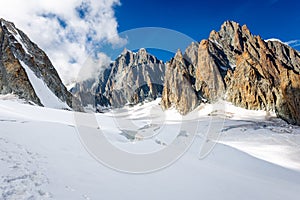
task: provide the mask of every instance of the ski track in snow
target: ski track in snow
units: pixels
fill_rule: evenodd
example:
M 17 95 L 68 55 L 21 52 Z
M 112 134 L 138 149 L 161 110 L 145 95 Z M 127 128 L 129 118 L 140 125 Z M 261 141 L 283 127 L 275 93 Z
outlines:
M 221 113 L 218 106 L 207 105 L 198 108 L 196 119 L 201 119 L 198 128 L 199 132 L 192 146 L 184 156 L 167 168 L 150 174 L 136 175 L 117 172 L 101 165 L 86 152 L 76 132 L 73 116 L 72 112 L 26 105 L 17 101 L 13 102 L 9 96 L 9 100 L 0 100 L 0 200 L 72 199 L 76 200 L 107 199 L 223 199 L 298 199 L 300 184 L 300 128 L 296 126 L 291 126 L 279 119 L 267 115 L 262 111 L 249 111 L 227 104 L 227 112 Z M 96 115 L 99 124 L 109 140 L 120 149 L 135 152 L 151 152 L 168 145 L 173 139 L 182 118 L 174 109 L 161 113 L 158 102 L 146 103 L 142 106 L 138 105 L 132 108 L 125 108 L 117 111 Z M 218 143 L 209 155 L 200 161 L 197 157 L 206 132 L 209 127 L 208 116 L 213 116 L 222 114 L 226 119 Z M 182 131 L 177 134 L 183 139 L 188 136 L 189 132 Z M 147 131 L 160 133 L 148 138 Z M 124 129 L 126 132 L 121 132 L 115 124 Z M 132 122 L 133 129 L 129 127 L 128 122 Z M 160 122 L 168 118 L 162 126 Z
M 40 163 L 44 162 L 42 156 L 38 154 L 30 151 L 21 145 L 10 141 L 4 138 L 0 137 L 0 166 L 1 171 L 0 182 L 0 189 L 1 199 L 6 200 L 19 200 L 28 199 L 32 200 L 37 199 L 51 199 L 52 194 L 43 189 L 44 185 L 49 183 L 49 181 L 45 174 L 45 169 L 41 168 Z M 5 166 L 2 170 L 1 168 L 1 167 Z

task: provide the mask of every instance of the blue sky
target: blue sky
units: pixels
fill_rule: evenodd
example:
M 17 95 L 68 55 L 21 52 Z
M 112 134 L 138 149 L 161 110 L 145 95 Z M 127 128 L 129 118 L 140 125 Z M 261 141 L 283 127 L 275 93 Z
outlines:
M 300 8 L 300 1 L 294 0 L 247 0 L 243 1 L 237 0 L 223 1 L 213 0 L 207 1 L 185 0 L 178 1 L 158 0 L 145 1 L 137 0 L 122 0 L 120 6 L 115 6 L 115 15 L 118 22 L 118 32 L 140 27 L 162 27 L 172 29 L 181 32 L 198 41 L 207 38 L 211 30 L 219 30 L 222 23 L 226 20 L 232 20 L 242 24 L 247 24 L 251 32 L 256 35 L 261 35 L 263 39 L 277 38 L 284 42 L 300 39 L 300 16 L 299 12 Z M 299 42 L 294 42 L 294 48 L 300 50 Z
M 40 1 L 34 0 L 11 0 L 1 2 L 0 11 L 0 16 L 15 23 L 16 27 L 24 31 L 29 37 L 34 42 L 46 52 L 65 84 L 70 84 L 82 77 L 81 69 L 85 69 L 85 73 L 92 75 L 97 74 L 100 66 L 106 66 L 119 55 L 125 46 L 133 51 L 144 46 L 149 52 L 166 61 L 172 57 L 179 47 L 182 51 L 194 40 L 199 41 L 207 38 L 211 30 L 218 30 L 223 22 L 227 20 L 233 20 L 242 24 L 247 24 L 252 33 L 261 35 L 263 39 L 277 38 L 295 48 L 300 51 L 300 13 L 300 1 L 293 0 L 236 0 L 226 1 L 210 0 L 206 1 L 196 0 L 183 0 L 179 1 L 161 0 L 46 0 Z M 89 60 L 96 53 L 97 65 L 86 67 Z M 149 29 L 140 27 L 161 27 L 158 29 Z

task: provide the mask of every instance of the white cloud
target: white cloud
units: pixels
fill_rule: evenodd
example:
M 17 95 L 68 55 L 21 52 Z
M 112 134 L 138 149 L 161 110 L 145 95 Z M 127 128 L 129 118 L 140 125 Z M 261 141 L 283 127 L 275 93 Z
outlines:
M 292 47 L 295 47 L 300 46 L 300 40 L 290 40 L 292 41 L 284 42 L 287 44 Z
M 96 42 L 108 43 L 113 45 L 124 44 L 124 40 L 118 36 L 117 28 L 118 24 L 114 12 L 114 6 L 120 5 L 119 0 L 25 0 L 0 0 L 1 4 L 0 11 L 2 17 L 7 20 L 14 22 L 17 28 L 22 30 L 47 53 L 53 63 L 64 83 L 68 84 L 74 81 L 81 67 L 88 57 L 89 53 Z M 98 57 L 105 60 L 103 63 L 107 62 L 108 57 L 103 56 Z
M 99 59 L 94 59 L 91 57 L 87 58 L 83 64 L 83 66 L 80 71 L 80 77 L 79 75 L 77 81 L 82 81 L 86 80 L 90 78 L 97 78 L 97 75 L 105 69 L 105 67 L 109 66 L 110 62 L 111 64 L 111 59 L 105 54 L 100 52 L 100 53 L 97 54 L 97 58 Z

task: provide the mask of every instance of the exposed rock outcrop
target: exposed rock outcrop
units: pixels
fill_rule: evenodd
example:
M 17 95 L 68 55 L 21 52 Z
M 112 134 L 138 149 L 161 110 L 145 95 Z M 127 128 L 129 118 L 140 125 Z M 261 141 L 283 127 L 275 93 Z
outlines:
M 199 102 L 197 97 L 196 92 L 192 86 L 194 81 L 189 71 L 188 67 L 191 63 L 184 59 L 182 54 L 179 49 L 175 56 L 171 61 L 166 64 L 166 71 L 161 105 L 162 105 L 163 109 L 167 109 L 174 105 L 177 110 L 182 114 L 186 114 L 191 111 L 197 106 Z
M 143 48 L 136 53 L 129 50 L 125 49 L 117 59 L 100 74 L 97 80 L 88 80 L 78 84 L 72 89 L 72 93 L 79 97 L 85 106 L 89 104 L 95 107 L 103 106 L 120 107 L 124 106 L 126 104 L 136 104 L 145 100 L 146 99 L 155 99 L 162 95 L 164 82 L 165 66 L 163 62 L 150 54 Z
M 196 80 L 195 85 L 196 90 L 201 92 L 206 99 L 213 101 L 219 98 L 224 94 L 225 88 L 224 82 L 222 77 L 220 68 L 227 64 L 222 53 L 216 45 L 212 43 L 207 40 L 202 40 L 199 45 L 198 52 L 198 62 L 196 66 L 195 65 L 196 70 L 195 79 Z
M 80 98 L 86 101 L 95 101 L 97 105 L 120 107 L 128 103 L 135 104 L 142 101 L 146 98 L 155 98 L 162 93 L 162 108 L 167 109 L 173 106 L 182 114 L 186 114 L 194 109 L 202 101 L 213 102 L 221 98 L 229 101 L 238 106 L 250 109 L 274 110 L 278 116 L 293 124 L 300 124 L 300 84 L 300 57 L 298 52 L 285 44 L 275 41 L 265 41 L 259 36 L 252 35 L 246 25 L 242 26 L 235 22 L 226 21 L 218 32 L 212 31 L 207 39 L 200 42 L 193 42 L 185 51 L 184 56 L 179 50 L 173 59 L 166 64 L 166 72 L 164 76 L 164 64 L 153 56 L 149 55 L 143 48 L 136 53 L 126 50 L 100 75 L 97 81 L 87 82 L 79 86 L 84 88 Z M 87 92 L 90 88 L 95 92 Z
M 185 77 L 192 77 L 195 81 L 189 81 L 199 101 L 204 97 L 211 102 L 220 98 L 224 98 L 238 106 L 251 109 L 275 110 L 278 116 L 293 124 L 300 124 L 300 53 L 287 45 L 277 41 L 265 41 L 259 36 L 252 35 L 246 25 L 240 26 L 237 22 L 227 21 L 221 27 L 220 32 L 212 31 L 209 38 L 198 43 L 193 43 L 187 48 L 184 57 L 190 63 L 186 65 L 182 65 L 184 70 L 175 70 L 168 67 L 165 80 L 173 80 L 169 77 L 174 77 L 180 81 L 183 73 Z M 162 104 L 165 109 L 174 104 L 180 112 L 192 110 L 196 104 L 184 103 L 179 103 L 190 101 L 191 95 L 179 95 L 175 98 L 170 96 L 175 94 L 169 92 L 176 81 L 172 84 L 166 82 L 164 90 Z M 173 68 L 178 65 L 173 59 L 170 63 Z M 177 87 L 175 91 L 181 91 Z M 166 101 L 171 98 L 174 101 Z
M 38 83 L 40 80 L 44 83 L 38 85 L 50 90 L 53 94 L 53 96 L 60 102 L 53 102 L 53 107 L 66 109 L 73 108 L 80 111 L 80 107 L 77 101 L 73 98 L 72 94 L 68 92 L 46 54 L 21 31 L 15 27 L 13 23 L 5 21 L 4 19 L 0 19 L 0 94 L 4 94 L 13 93 L 25 100 L 42 106 L 47 106 L 49 105 L 44 105 L 41 99 L 37 94 L 37 86 L 36 88 L 28 73 L 28 70 L 32 71 L 32 76 Z
M 253 36 L 245 25 L 241 27 L 236 22 L 225 22 L 218 33 L 211 33 L 210 40 L 220 43 L 223 51 L 231 64 L 235 66 L 234 70 L 229 69 L 225 77 L 226 87 L 226 99 L 232 102 L 236 105 L 249 109 L 275 110 L 279 117 L 280 117 L 293 124 L 300 124 L 300 77 L 299 73 L 300 67 L 300 59 L 299 52 L 284 44 L 276 41 L 270 41 L 266 42 L 259 36 Z

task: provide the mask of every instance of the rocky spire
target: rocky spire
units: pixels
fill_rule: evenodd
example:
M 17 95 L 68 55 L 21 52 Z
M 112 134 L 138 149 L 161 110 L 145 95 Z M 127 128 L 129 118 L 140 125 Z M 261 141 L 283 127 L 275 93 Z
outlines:
M 184 58 L 183 57 L 182 53 L 180 49 L 178 49 L 174 57 L 176 60 L 180 61 Z
M 114 63 L 106 74 L 107 79 L 101 79 L 101 88 L 105 88 L 105 92 L 100 94 L 107 98 L 112 106 L 121 106 L 128 102 L 134 103 L 142 101 L 141 94 L 159 94 L 162 90 L 162 100 L 161 105 L 165 109 L 175 106 L 180 113 L 185 114 L 194 109 L 204 99 L 212 102 L 222 98 L 238 106 L 251 109 L 275 110 L 278 116 L 291 123 L 300 124 L 300 113 L 299 109 L 300 95 L 300 57 L 299 52 L 282 43 L 274 41 L 265 41 L 259 36 L 253 35 L 246 26 L 232 21 L 225 21 L 219 31 L 212 31 L 207 39 L 200 42 L 194 42 L 186 49 L 184 54 L 179 50 L 167 64 L 164 79 L 159 74 L 165 72 L 163 63 L 147 53 L 144 48 L 135 53 L 126 51 L 126 55 L 122 54 Z M 152 82 L 158 82 L 161 84 L 148 84 Z
M 163 62 L 159 60 L 154 56 L 150 54 L 143 47 L 135 53 L 129 50 L 125 49 L 117 59 L 101 73 L 99 75 L 99 79 L 91 84 L 91 80 L 76 84 L 78 89 L 82 88 L 84 90 L 74 90 L 76 96 L 80 97 L 84 105 L 91 104 L 97 106 L 104 106 L 121 107 L 127 104 L 136 104 L 145 100 L 146 99 L 150 100 L 155 99 L 162 94 L 165 70 L 165 66 Z M 86 96 L 91 97 L 95 96 L 98 98 L 85 98 Z
M 246 25 L 240 26 L 237 22 L 225 21 L 218 32 L 212 31 L 207 40 L 202 40 L 197 49 L 194 42 L 186 50 L 185 56 L 192 65 L 192 70 L 187 66 L 178 64 L 176 61 L 181 59 L 181 53 L 176 54 L 174 59 L 169 62 L 173 69 L 168 66 L 165 79 L 166 82 L 164 90 L 162 104 L 165 109 L 174 104 L 180 112 L 192 110 L 195 104 L 181 103 L 179 107 L 176 101 L 185 102 L 189 101 L 190 95 L 182 94 L 175 94 L 169 91 L 176 91 L 176 86 L 183 84 L 172 80 L 172 76 L 181 81 L 183 77 L 189 77 L 191 87 L 194 88 L 199 101 L 203 97 L 210 101 L 216 100 L 220 98 L 224 98 L 238 106 L 251 109 L 275 110 L 278 116 L 293 124 L 300 124 L 300 74 L 300 57 L 299 52 L 284 44 L 276 41 L 270 41 L 266 42 L 259 36 L 252 35 Z M 171 96 L 174 100 L 169 100 Z
M 125 55 L 130 52 L 132 51 L 130 51 L 125 47 L 121 53 L 121 55 Z
M 191 111 L 197 106 L 199 102 L 195 91 L 192 86 L 192 78 L 190 75 L 187 64 L 188 62 L 184 59 L 180 49 L 179 48 L 173 59 L 167 64 L 165 77 L 164 82 L 164 86 L 161 105 L 162 105 L 163 109 L 167 109 L 174 105 L 177 110 L 182 114 L 186 114 Z
M 13 93 L 29 102 L 49 107 L 68 109 L 73 107 L 78 110 L 80 110 L 78 103 L 66 89 L 58 75 L 54 67 L 45 53 L 24 34 L 21 30 L 17 29 L 13 23 L 0 19 L 0 56 L 1 54 L 0 63 L 0 93 L 2 94 Z M 45 97 L 39 93 L 42 90 L 50 96 L 46 97 Z M 50 97 L 53 101 L 50 102 Z

